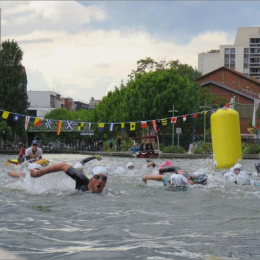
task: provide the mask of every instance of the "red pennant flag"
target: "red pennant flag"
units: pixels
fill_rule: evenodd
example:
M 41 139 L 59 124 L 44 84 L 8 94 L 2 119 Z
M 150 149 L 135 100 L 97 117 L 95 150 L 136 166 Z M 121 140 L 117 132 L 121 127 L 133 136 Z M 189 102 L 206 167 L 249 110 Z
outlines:
M 224 108 L 229 108 L 229 104 L 230 105 L 228 102 L 227 104 L 225 104 Z
M 147 121 L 141 121 L 141 127 L 143 128 L 147 128 Z
M 186 122 L 186 117 L 188 116 L 184 115 L 182 117 L 184 122 L 185 120 Z
M 197 117 L 197 113 L 195 113 L 191 115 L 193 116 L 191 117 L 196 118 Z
M 177 117 L 172 117 L 171 120 L 172 123 L 176 123 L 177 119 Z
M 58 121 L 57 124 L 57 135 L 61 134 L 60 133 L 60 132 L 62 121 Z
M 152 120 L 152 123 L 155 133 L 157 133 L 157 127 L 156 120 Z
M 35 126 L 39 127 L 41 123 L 41 119 L 39 118 L 35 118 L 34 125 Z

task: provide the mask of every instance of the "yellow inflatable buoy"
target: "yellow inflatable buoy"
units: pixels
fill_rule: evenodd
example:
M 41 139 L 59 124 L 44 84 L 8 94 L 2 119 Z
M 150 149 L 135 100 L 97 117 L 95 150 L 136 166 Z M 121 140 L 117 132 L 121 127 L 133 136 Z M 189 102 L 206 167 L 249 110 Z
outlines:
M 232 109 L 220 109 L 211 115 L 211 127 L 212 143 L 214 164 L 215 168 L 219 169 L 224 168 L 229 168 L 238 162 L 242 163 L 242 149 L 241 142 L 240 127 L 239 116 L 238 112 Z
M 48 166 L 49 162 L 48 160 L 44 159 L 33 159 L 29 161 L 29 163 L 33 163 L 38 164 L 44 167 Z M 4 163 L 7 165 L 14 165 L 19 166 L 22 164 L 16 159 L 12 159 L 14 160 L 8 160 Z

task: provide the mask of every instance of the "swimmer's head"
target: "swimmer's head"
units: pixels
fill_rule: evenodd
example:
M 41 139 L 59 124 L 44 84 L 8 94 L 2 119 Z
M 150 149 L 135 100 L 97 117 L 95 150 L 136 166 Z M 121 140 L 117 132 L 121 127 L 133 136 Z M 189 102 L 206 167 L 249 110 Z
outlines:
M 160 165 L 159 166 L 158 168 L 160 169 L 166 167 L 170 167 L 174 165 L 168 160 L 167 160 Z
M 42 168 L 43 167 L 39 164 L 33 163 L 29 163 L 28 165 L 28 169 L 34 169 L 41 170 Z
M 94 175 L 106 175 L 104 176 L 108 177 L 108 173 L 106 168 L 102 166 L 95 166 L 92 170 L 89 176 L 88 176 L 90 180 Z
M 126 165 L 126 168 L 129 170 L 133 170 L 134 168 L 134 166 L 132 162 L 128 162 Z
M 181 175 L 174 173 L 176 174 L 172 174 L 170 177 L 170 185 L 178 187 L 186 187 L 188 183 L 187 178 L 185 176 Z
M 250 179 L 248 175 L 249 174 L 244 173 L 246 172 L 240 172 L 242 173 L 238 174 L 237 179 L 237 184 L 244 185 L 249 185 L 250 183 Z

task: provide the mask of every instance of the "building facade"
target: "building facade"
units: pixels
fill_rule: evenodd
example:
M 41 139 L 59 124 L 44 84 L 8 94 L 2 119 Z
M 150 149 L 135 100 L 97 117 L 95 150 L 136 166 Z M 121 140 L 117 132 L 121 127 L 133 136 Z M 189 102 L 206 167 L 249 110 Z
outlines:
M 229 69 L 232 69 L 250 76 L 260 79 L 260 27 L 242 27 L 238 29 L 234 45 L 220 45 L 219 50 L 213 50 L 206 53 L 200 53 L 198 56 L 198 69 L 203 75 L 208 73 L 211 71 L 223 66 Z
M 61 100 L 61 96 L 60 94 L 53 91 L 27 91 L 28 99 L 28 100 L 30 104 L 29 108 L 27 110 L 30 116 L 44 117 L 47 113 L 57 108 L 61 108 L 62 103 Z
M 234 70 L 225 67 L 221 67 L 204 75 L 197 79 L 201 87 L 209 89 L 209 94 L 214 94 L 220 97 L 226 98 L 228 103 L 233 98 L 235 105 L 234 109 L 238 111 L 240 117 L 240 121 L 241 133 L 245 135 L 249 134 L 248 128 L 252 128 L 252 122 L 254 106 L 255 100 L 260 102 L 260 81 L 253 77 L 250 77 Z M 256 125 L 260 125 L 260 119 L 256 119 Z
M 66 98 L 61 98 L 61 103 L 62 101 L 61 107 L 69 111 L 75 111 L 75 107 L 76 107 L 74 102 L 72 98 L 68 97 Z

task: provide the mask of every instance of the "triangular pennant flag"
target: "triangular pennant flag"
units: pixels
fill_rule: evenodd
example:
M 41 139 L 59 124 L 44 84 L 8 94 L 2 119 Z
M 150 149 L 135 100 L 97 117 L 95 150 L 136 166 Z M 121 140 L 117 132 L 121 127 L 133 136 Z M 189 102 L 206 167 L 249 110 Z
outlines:
M 115 127 L 115 124 L 114 123 L 110 123 L 109 126 L 109 131 L 114 131 Z
M 177 117 L 172 117 L 171 120 L 172 123 L 176 123 L 177 119 Z
M 4 111 L 2 115 L 2 118 L 7 119 L 9 115 L 10 112 L 6 111 Z
M 25 130 L 27 130 L 30 118 L 30 116 L 26 116 L 25 121 Z
M 152 123 L 155 133 L 157 133 L 157 125 L 156 120 L 152 120 Z
M 123 122 L 121 122 L 121 133 L 124 133 L 125 123 Z
M 135 124 L 135 122 L 131 122 L 130 125 L 130 131 L 136 130 L 135 129 L 136 122 Z
M 197 116 L 197 113 L 193 113 L 192 116 L 194 118 L 198 117 Z
M 35 126 L 39 127 L 41 123 L 41 119 L 39 118 L 35 118 L 34 125 Z
M 14 114 L 13 119 L 14 122 L 18 122 L 20 117 L 20 115 L 18 114 Z
M 141 127 L 143 128 L 147 128 L 147 121 L 141 121 Z
M 48 119 L 47 118 L 45 124 L 46 128 L 51 128 L 52 120 Z
M 161 119 L 162 125 L 167 125 L 167 119 L 165 118 L 163 119 Z
M 98 130 L 99 132 L 103 132 L 104 130 L 104 123 L 99 123 L 98 126 Z
M 62 125 L 62 121 L 58 120 L 60 121 L 57 121 L 57 135 L 60 135 L 61 125 Z
M 71 121 L 67 121 L 66 124 L 66 129 L 69 130 L 73 130 L 72 126 L 73 122 Z
M 89 124 L 89 132 L 91 132 L 91 121 Z
M 227 104 L 226 103 L 224 107 L 225 109 L 229 108 L 229 105 L 231 104 L 228 103 Z
M 82 131 L 84 126 L 84 123 L 82 122 L 80 123 L 78 123 L 77 126 L 77 130 Z
M 185 115 L 182 116 L 184 122 L 185 121 L 186 121 L 187 116 Z

